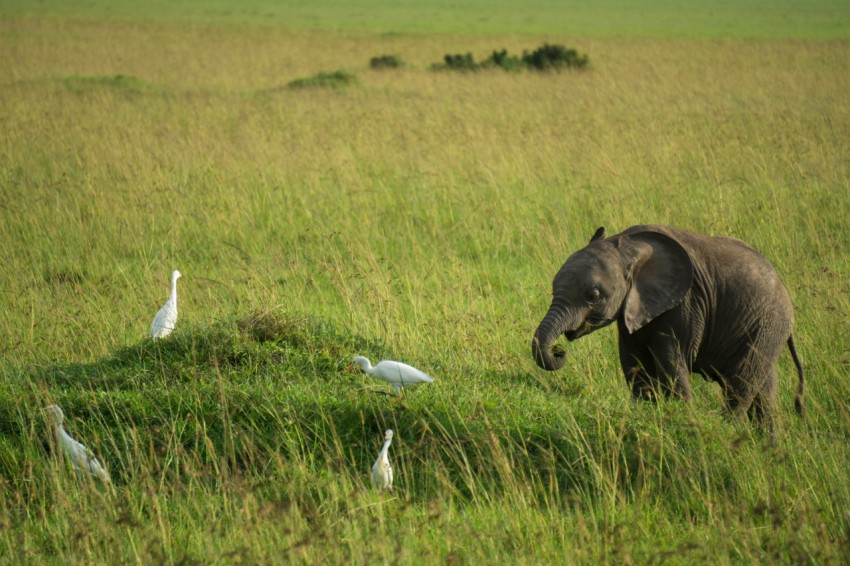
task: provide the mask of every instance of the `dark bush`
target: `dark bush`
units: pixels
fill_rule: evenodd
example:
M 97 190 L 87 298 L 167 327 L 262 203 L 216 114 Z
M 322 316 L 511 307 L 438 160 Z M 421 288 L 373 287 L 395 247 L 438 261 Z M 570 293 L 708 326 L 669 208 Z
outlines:
M 398 68 L 404 66 L 401 58 L 395 55 L 383 55 L 379 56 L 373 57 L 370 60 L 370 68 L 375 69 L 381 69 Z
M 492 51 L 491 56 L 481 63 L 476 63 L 471 53 L 463 54 L 445 54 L 443 63 L 432 64 L 432 70 L 454 70 L 469 71 L 490 68 L 499 68 L 504 70 L 515 71 L 523 69 L 529 69 L 541 71 L 555 70 L 571 68 L 578 69 L 585 69 L 589 62 L 588 55 L 580 55 L 576 50 L 559 45 L 545 44 L 532 52 L 524 52 L 522 58 L 509 54 L 506 49 Z
M 522 59 L 523 63 L 529 67 L 542 71 L 554 69 L 571 68 L 582 69 L 586 67 L 589 61 L 587 55 L 579 55 L 575 49 L 567 48 L 562 45 L 555 45 L 545 44 L 532 53 L 524 52 Z
M 487 67 L 498 67 L 504 69 L 504 70 L 515 71 L 522 69 L 523 63 L 519 57 L 511 55 L 510 56 L 505 48 L 500 51 L 493 51 L 491 56 L 481 65 Z
M 471 53 L 465 54 L 446 54 L 444 57 L 444 63 L 432 65 L 432 68 L 436 70 L 448 69 L 452 70 L 471 71 L 478 70 L 481 66 L 473 60 L 474 59 Z

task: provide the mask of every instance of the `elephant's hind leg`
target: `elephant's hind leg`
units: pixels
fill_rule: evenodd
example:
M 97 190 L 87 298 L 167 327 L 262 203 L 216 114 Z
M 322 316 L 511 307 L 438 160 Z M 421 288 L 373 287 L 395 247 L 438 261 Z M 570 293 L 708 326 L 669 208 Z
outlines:
M 754 402 L 760 391 L 760 387 L 755 387 L 753 383 L 753 376 L 748 373 L 735 372 L 731 377 L 725 377 L 720 381 L 724 389 L 724 393 L 727 409 L 734 418 L 743 419 L 747 416 L 751 418 L 761 409 L 754 407 Z
M 733 378 L 725 380 L 725 396 L 728 409 L 733 416 L 739 419 L 746 417 L 757 426 L 762 427 L 773 437 L 774 425 L 773 419 L 777 389 L 777 381 L 774 369 L 766 368 L 759 366 L 748 366 L 746 372 L 737 372 Z
M 770 373 L 762 387 L 755 397 L 748 411 L 748 415 L 751 421 L 764 427 L 769 433 L 773 434 L 774 430 L 774 418 L 778 383 L 775 370 Z

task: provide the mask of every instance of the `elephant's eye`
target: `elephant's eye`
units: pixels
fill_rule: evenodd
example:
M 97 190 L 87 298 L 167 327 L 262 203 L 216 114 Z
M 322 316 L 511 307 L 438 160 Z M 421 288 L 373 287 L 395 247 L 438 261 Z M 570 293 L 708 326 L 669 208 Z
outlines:
M 600 297 L 600 293 L 598 289 L 594 288 L 586 295 L 586 299 L 588 303 L 592 304 L 598 301 Z

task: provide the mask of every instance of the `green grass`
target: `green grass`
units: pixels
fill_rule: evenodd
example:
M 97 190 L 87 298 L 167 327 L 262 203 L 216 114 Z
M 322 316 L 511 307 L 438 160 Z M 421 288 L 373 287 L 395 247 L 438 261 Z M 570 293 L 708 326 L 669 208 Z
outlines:
M 236 13 L 207 20 L 164 10 L 148 20 L 124 5 L 89 4 L 74 11 L 52 2 L 26 18 L 10 3 L 0 24 L 0 446 L 0 563 L 181 562 L 622 563 L 842 563 L 850 557 L 849 331 L 843 317 L 850 309 L 850 46 L 844 41 L 643 37 L 638 21 L 630 33 L 587 33 L 582 39 L 539 36 L 530 22 L 507 35 L 495 23 L 454 35 L 450 26 L 420 18 L 441 33 L 389 34 L 367 27 L 358 32 L 269 27 L 260 33 Z M 787 353 L 780 359 L 779 432 L 774 447 L 749 426 L 724 417 L 717 387 L 694 377 L 694 403 L 633 404 L 620 372 L 613 327 L 571 343 L 566 368 L 553 374 L 538 370 L 530 355 L 531 334 L 548 307 L 551 279 L 569 253 L 584 245 L 600 224 L 613 234 L 635 223 L 668 223 L 699 232 L 740 237 L 762 250 L 782 274 L 796 305 L 795 337 L 808 373 L 807 421 L 793 415 L 794 368 Z M 583 73 L 432 73 L 428 66 L 446 53 L 472 51 L 479 60 L 498 47 L 516 53 L 545 41 L 568 44 L 591 57 L 592 69 Z M 76 479 L 57 457 L 42 408 L 53 401 L 65 409 L 68 431 L 93 449 L 114 478 L 113 490 Z M 405 360 L 437 378 L 400 399 L 378 393 L 390 387 L 345 369 L 355 354 Z M 156 344 L 145 338 L 174 268 L 181 269 L 178 329 Z M 394 428 L 395 495 L 380 497 L 369 489 L 368 473 L 387 428 Z M 287 89 L 290 81 L 341 67 L 358 75 L 357 89 Z M 391 72 L 372 71 L 370 57 L 395 53 L 406 65 Z
M 750 0 L 741 2 L 718 0 L 699 2 L 691 0 L 598 0 L 594 2 L 539 0 L 530 0 L 519 6 L 515 2 L 475 0 L 458 3 L 408 0 L 373 0 L 367 3 L 354 3 L 343 0 L 332 0 L 319 3 L 267 0 L 184 2 L 157 0 L 141 3 L 95 0 L 83 3 L 65 0 L 35 3 L 25 0 L 6 0 L 2 11 L 15 15 L 110 19 L 134 22 L 177 22 L 181 24 L 266 27 L 296 30 L 337 30 L 351 33 L 414 34 L 448 33 L 457 34 L 513 34 L 576 37 L 742 37 L 847 38 L 850 33 L 850 5 L 843 0 Z

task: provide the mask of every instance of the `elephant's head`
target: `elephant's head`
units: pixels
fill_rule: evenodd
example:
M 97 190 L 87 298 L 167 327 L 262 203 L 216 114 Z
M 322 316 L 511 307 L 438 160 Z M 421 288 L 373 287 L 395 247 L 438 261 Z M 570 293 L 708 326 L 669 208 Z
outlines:
M 541 368 L 552 371 L 563 367 L 567 353 L 553 351 L 553 343 L 562 333 L 571 341 L 620 319 L 630 333 L 635 332 L 661 314 L 680 304 L 690 288 L 693 277 L 693 265 L 687 252 L 675 239 L 663 233 L 635 227 L 615 236 L 605 239 L 605 228 L 599 228 L 587 246 L 570 256 L 555 276 L 553 284 L 553 299 L 548 312 L 537 328 L 532 341 L 532 351 L 536 362 Z

